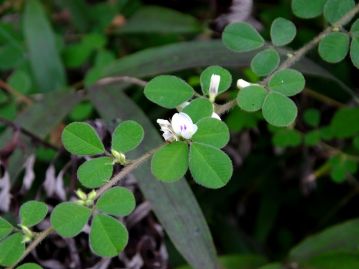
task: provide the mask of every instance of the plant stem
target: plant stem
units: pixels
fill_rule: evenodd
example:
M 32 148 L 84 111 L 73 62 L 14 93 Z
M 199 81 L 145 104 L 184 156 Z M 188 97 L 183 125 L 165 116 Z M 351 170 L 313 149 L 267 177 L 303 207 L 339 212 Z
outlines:
M 359 12 L 359 2 L 355 7 L 335 23 L 335 24 L 328 27 L 308 43 L 296 51 L 281 64 L 277 70 L 278 71 L 288 68 L 292 66 L 297 62 L 311 50 L 320 42 L 323 37 L 332 32 L 335 27 L 339 29 L 343 27 L 353 19 Z M 237 103 L 232 100 L 222 105 L 217 107 L 217 114 L 221 115 L 235 106 Z M 269 82 L 273 75 L 273 73 L 260 82 L 260 84 L 265 85 Z
M 54 231 L 52 226 L 51 228 L 51 226 L 45 230 L 37 235 L 37 236 L 26 249 L 25 251 L 16 263 L 16 264 L 13 265 L 9 267 L 6 268 L 9 269 L 13 269 L 19 263 L 29 254 L 41 243 L 44 239 Z

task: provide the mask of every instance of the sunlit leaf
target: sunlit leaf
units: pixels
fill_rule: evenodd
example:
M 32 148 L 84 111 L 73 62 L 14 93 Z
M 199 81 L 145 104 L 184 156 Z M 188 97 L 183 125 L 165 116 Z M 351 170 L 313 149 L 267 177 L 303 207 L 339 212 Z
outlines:
M 278 67 L 280 62 L 280 58 L 279 54 L 276 50 L 272 48 L 268 48 L 268 49 L 263 50 L 256 55 L 252 60 L 250 65 L 253 72 L 259 76 L 265 76 L 271 73 Z
M 239 107 L 244 110 L 248 112 L 253 112 L 257 111 L 261 109 L 265 98 L 267 94 L 267 92 L 262 86 L 256 85 L 251 85 L 240 90 L 237 96 L 236 100 Z
M 88 188 L 96 188 L 101 186 L 105 184 L 111 177 L 113 173 L 113 160 L 109 157 L 101 157 L 89 160 L 80 165 L 77 171 L 77 175 L 82 185 Z
M 112 149 L 122 153 L 125 153 L 134 149 L 140 144 L 144 136 L 144 131 L 141 125 L 134 121 L 130 120 L 122 122 L 116 127 L 112 135 Z
M 320 42 L 318 47 L 318 51 L 321 58 L 330 63 L 337 63 L 343 60 L 346 56 L 349 50 L 349 47 L 350 39 L 348 34 L 339 32 L 332 32 L 334 33 L 330 33 L 323 38 Z
M 31 227 L 36 225 L 42 221 L 46 216 L 48 212 L 48 207 L 45 203 L 37 201 L 29 201 L 25 203 L 20 207 L 20 211 L 19 213 L 21 221 L 21 224 L 27 226 L 27 227 Z
M 220 120 L 212 118 L 205 118 L 200 120 L 197 124 L 198 128 L 197 132 L 193 135 L 192 140 L 199 143 L 206 144 L 220 148 L 224 147 L 228 143 L 229 139 L 229 132 L 228 128 L 226 124 Z

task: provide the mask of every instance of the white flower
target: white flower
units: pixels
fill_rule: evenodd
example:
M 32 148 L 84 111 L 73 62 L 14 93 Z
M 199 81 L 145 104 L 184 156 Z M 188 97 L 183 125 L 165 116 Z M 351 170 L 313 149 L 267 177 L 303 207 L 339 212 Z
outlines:
M 220 81 L 221 77 L 219 75 L 213 74 L 211 77 L 210 82 L 209 91 L 209 98 L 211 102 L 214 102 L 216 95 L 217 97 Z
M 193 124 L 192 120 L 191 119 L 187 114 L 181 112 L 179 113 L 175 113 L 172 118 L 170 123 L 168 120 L 158 119 L 157 122 L 160 126 L 163 133 L 162 135 L 165 140 L 169 142 L 178 141 L 182 139 L 191 139 L 192 137 L 196 132 L 198 128 L 196 124 Z
M 237 80 L 237 87 L 240 89 L 247 87 L 251 85 L 252 84 L 242 79 L 238 79 L 240 80 Z
M 216 119 L 221 120 L 220 116 L 216 113 L 214 111 L 211 116 L 211 117 Z

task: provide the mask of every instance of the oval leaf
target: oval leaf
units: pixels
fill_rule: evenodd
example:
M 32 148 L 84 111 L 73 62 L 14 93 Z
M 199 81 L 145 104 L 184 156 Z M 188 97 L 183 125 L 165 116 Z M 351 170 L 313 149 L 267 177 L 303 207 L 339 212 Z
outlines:
M 113 257 L 118 255 L 126 246 L 128 242 L 128 232 L 125 226 L 121 223 L 115 219 L 109 216 L 101 215 L 96 215 L 93 220 L 92 224 L 89 238 L 92 251 L 96 254 L 103 257 Z
M 330 33 L 323 38 L 320 42 L 318 47 L 318 51 L 321 58 L 326 61 L 330 63 L 337 63 L 343 60 L 346 56 L 348 52 L 350 39 L 348 34 L 344 33 L 336 32 L 332 32 L 334 33 Z
M 251 85 L 240 90 L 237 97 L 237 103 L 240 108 L 248 112 L 253 112 L 257 111 L 261 109 L 265 98 L 267 94 L 267 92 L 264 87 L 257 85 Z
M 355 38 L 353 38 L 351 43 L 350 52 L 350 57 L 352 62 L 355 67 L 359 69 L 359 37 Z
M 145 96 L 151 101 L 163 107 L 168 108 L 174 108 L 179 105 L 186 101 L 192 97 L 194 92 L 191 86 L 181 79 L 175 76 L 167 75 L 162 75 L 154 78 L 148 82 L 144 90 Z
M 188 145 L 183 142 L 175 142 L 166 145 L 155 153 L 152 158 L 151 163 L 151 170 L 153 174 L 157 179 L 168 182 L 172 182 L 178 180 L 183 177 L 186 172 L 188 168 Z
M 324 6 L 324 16 L 327 21 L 333 24 L 339 20 L 347 13 L 352 9 L 353 9 L 355 5 L 355 1 L 353 0 L 327 0 Z
M 141 125 L 134 121 L 130 120 L 121 123 L 117 126 L 112 135 L 112 149 L 122 153 L 125 153 L 134 149 L 142 142 L 144 135 L 144 131 Z
M 224 29 L 222 36 L 222 40 L 225 46 L 230 49 L 239 52 L 246 52 L 254 50 L 259 48 L 263 46 L 265 42 L 263 38 L 252 25 L 242 22 L 230 24 Z
M 312 1 L 304 0 L 292 0 L 292 4 L 291 5 L 293 13 L 298 17 L 306 19 L 314 18 L 322 14 L 324 6 L 324 5 L 327 0 L 310 0 Z
M 0 240 L 4 238 L 12 232 L 13 228 L 13 227 L 8 221 L 1 217 L 0 218 Z
M 16 268 L 18 269 L 42 269 L 42 267 L 37 264 L 33 263 L 27 263 L 22 265 L 18 267 Z
M 295 95 L 299 93 L 304 89 L 305 85 L 305 78 L 300 72 L 293 69 L 285 69 L 275 73 L 269 82 L 268 85 L 271 90 L 275 91 L 287 96 L 291 96 Z
M 220 120 L 213 118 L 204 118 L 197 123 L 198 128 L 197 132 L 193 135 L 192 139 L 194 142 L 198 142 L 203 144 L 207 144 L 218 148 L 222 148 L 228 143 L 229 139 L 229 130 L 226 124 Z
M 198 98 L 194 100 L 181 111 L 183 112 L 190 116 L 190 117 L 194 123 L 203 118 L 212 116 L 213 110 L 213 106 L 211 102 L 208 99 L 204 98 Z
M 15 233 L 0 242 L 0 265 L 6 266 L 10 266 L 15 264 L 25 251 L 25 244 L 21 241 L 23 241 L 23 235 L 20 233 Z
M 259 76 L 265 76 L 273 72 L 279 65 L 280 61 L 280 57 L 278 53 L 275 49 L 271 48 L 268 48 L 258 53 L 252 60 L 250 65 L 253 72 Z
M 200 80 L 202 90 L 203 94 L 207 95 L 209 90 L 211 78 L 211 76 L 215 74 L 220 76 L 220 81 L 218 89 L 218 93 L 220 93 L 224 92 L 229 89 L 232 83 L 232 78 L 231 73 L 227 70 L 220 66 L 209 66 L 201 73 Z
M 123 187 L 113 187 L 104 193 L 99 199 L 96 204 L 96 208 L 101 211 L 105 213 L 117 216 L 126 216 L 130 214 L 135 208 L 136 204 L 135 198 L 132 192 L 127 189 Z
M 297 108 L 295 104 L 292 100 L 285 96 L 279 93 L 271 92 L 266 97 L 263 104 L 262 110 L 263 116 L 267 122 L 275 126 L 280 127 L 284 127 L 288 126 L 293 123 L 296 118 L 297 114 Z
M 77 176 L 82 185 L 88 188 L 96 188 L 101 186 L 107 182 L 111 177 L 113 173 L 113 168 L 112 159 L 109 157 L 100 157 L 93 159 L 89 160 L 80 165 L 77 171 Z
M 19 213 L 21 221 L 21 224 L 27 226 L 27 227 L 31 227 L 36 225 L 42 221 L 46 216 L 48 212 L 48 207 L 45 203 L 37 201 L 29 201 L 25 203 L 20 207 L 20 211 Z
M 56 206 L 53 211 L 51 215 L 50 221 L 56 232 L 63 237 L 67 238 L 76 236 L 81 232 L 83 228 L 89 220 L 92 211 L 88 208 L 73 202 L 65 202 Z
M 283 46 L 288 44 L 292 42 L 295 37 L 297 32 L 295 24 L 289 20 L 282 18 L 278 18 L 273 21 L 273 22 L 271 26 L 270 33 L 271 38 L 273 45 L 278 46 Z
M 103 144 L 95 130 L 92 126 L 86 123 L 80 122 L 73 122 L 65 127 L 62 134 L 62 141 L 66 150 L 73 154 L 78 155 L 93 155 L 105 153 L 105 149 Z
M 192 143 L 189 156 L 189 167 L 194 180 L 199 184 L 205 187 L 215 189 L 220 188 L 226 185 L 230 179 L 233 172 L 233 168 L 232 163 L 229 157 L 222 151 L 212 146 L 202 144 L 198 143 Z

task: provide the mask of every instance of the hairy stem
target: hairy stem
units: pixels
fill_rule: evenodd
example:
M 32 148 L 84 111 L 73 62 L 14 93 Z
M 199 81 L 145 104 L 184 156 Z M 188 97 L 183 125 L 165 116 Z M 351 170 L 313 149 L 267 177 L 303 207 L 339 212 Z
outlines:
M 281 70 L 289 67 L 293 65 L 302 58 L 302 57 L 316 46 L 324 36 L 333 31 L 333 28 L 341 28 L 351 21 L 358 12 L 359 14 L 359 3 L 353 9 L 344 16 L 333 26 L 327 28 L 311 41 L 301 48 L 293 53 L 294 54 L 281 64 L 278 70 Z M 154 154 L 162 145 L 146 153 L 134 161 L 117 174 L 107 183 L 96 192 L 96 199 L 107 190 L 116 184 L 122 179 L 142 164 Z M 34 241 L 28 246 L 19 260 L 12 266 L 6 269 L 12 269 L 28 255 L 33 250 L 50 234 L 54 231 L 52 227 L 49 227 L 38 235 Z M 110 84 L 118 82 L 127 82 L 139 85 L 140 86 L 145 86 L 146 82 L 136 78 L 128 77 L 110 77 L 98 81 L 98 85 Z M 235 100 L 232 100 L 227 103 L 217 107 L 217 113 L 221 115 L 235 106 L 236 104 Z M 262 81 L 262 84 L 266 84 L 270 80 L 271 76 L 269 76 Z
M 322 39 L 324 37 L 335 29 L 339 29 L 343 27 L 351 21 L 359 12 L 359 2 L 355 7 L 334 24 L 328 27 L 313 39 L 302 47 L 294 52 L 280 65 L 277 71 L 285 69 L 291 67 L 303 57 L 310 51 L 317 46 Z M 237 103 L 232 100 L 222 105 L 217 107 L 217 112 L 219 115 L 223 114 L 227 111 L 234 107 Z M 267 77 L 263 80 L 262 80 L 260 84 L 265 85 L 269 82 L 273 75 L 273 74 Z

